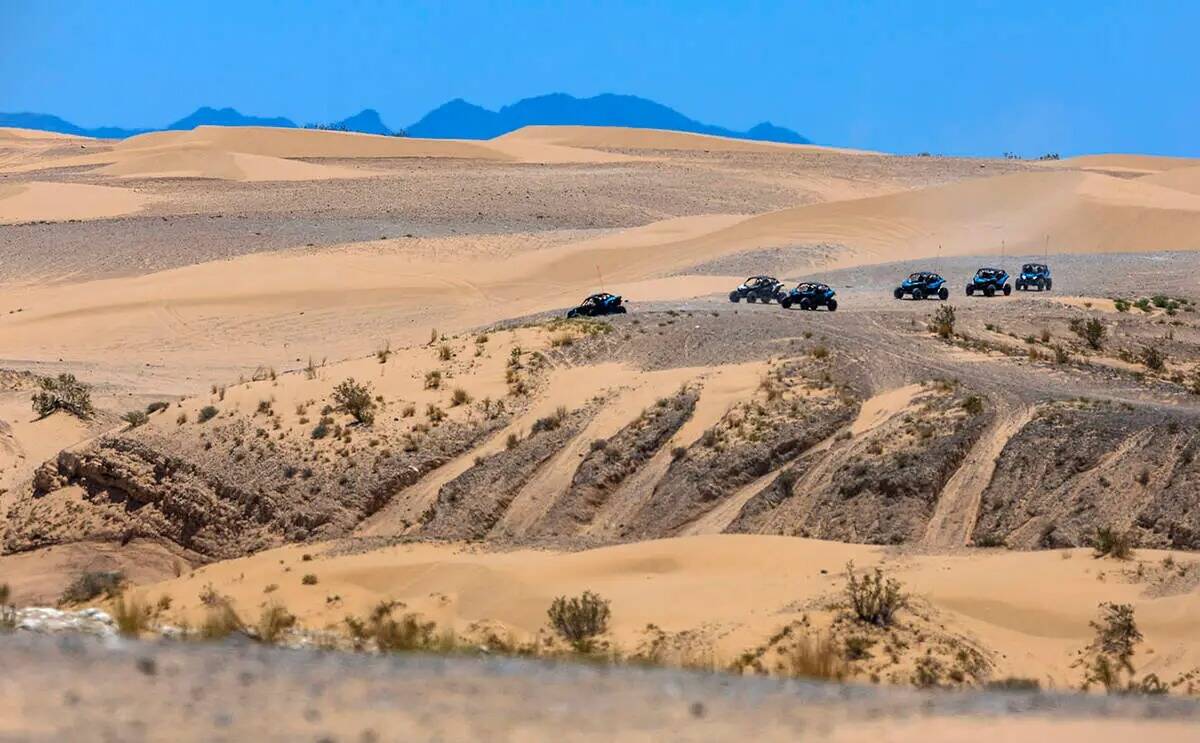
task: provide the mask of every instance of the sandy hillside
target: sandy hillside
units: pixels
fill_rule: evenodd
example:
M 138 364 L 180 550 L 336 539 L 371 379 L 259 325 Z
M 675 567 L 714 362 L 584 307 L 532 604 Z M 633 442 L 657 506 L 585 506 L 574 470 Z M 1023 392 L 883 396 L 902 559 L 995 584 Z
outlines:
M 1093 560 L 1088 551 L 938 556 L 901 556 L 876 548 L 780 537 L 724 535 L 654 541 L 569 554 L 541 551 L 494 553 L 443 545 L 398 545 L 360 554 L 326 556 L 322 545 L 287 548 L 199 569 L 187 577 L 143 588 L 150 602 L 165 594 L 173 598 L 169 621 L 199 623 L 206 613 L 198 597 L 208 584 L 229 597 L 240 613 L 252 617 L 272 601 L 285 606 L 313 629 L 339 624 L 346 615 L 365 615 L 380 601 L 395 600 L 441 624 L 469 633 L 474 625 L 531 637 L 546 625 L 546 608 L 555 596 L 594 590 L 613 602 L 612 640 L 631 653 L 656 635 L 646 629 L 653 624 L 679 645 L 676 651 L 724 665 L 763 643 L 783 628 L 807 617 L 806 632 L 826 633 L 833 614 L 826 606 L 839 601 L 848 560 L 864 570 L 881 563 L 910 590 L 929 630 L 951 642 L 985 649 L 995 677 L 1016 676 L 1037 678 L 1047 687 L 1066 688 L 1078 685 L 1077 652 L 1090 642 L 1100 602 L 1132 602 L 1147 641 L 1137 666 L 1171 679 L 1200 665 L 1200 640 L 1188 618 L 1200 609 L 1200 597 L 1193 591 L 1163 591 L 1150 579 L 1136 578 L 1139 563 L 1153 572 L 1166 554 L 1147 552 L 1135 564 Z M 302 585 L 304 574 L 317 575 L 316 585 Z

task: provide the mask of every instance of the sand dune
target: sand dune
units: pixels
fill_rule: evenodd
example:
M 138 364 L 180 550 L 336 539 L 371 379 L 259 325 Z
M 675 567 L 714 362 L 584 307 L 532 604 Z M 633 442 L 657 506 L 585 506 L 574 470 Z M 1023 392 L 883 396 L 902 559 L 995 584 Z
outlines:
M 862 150 L 758 141 L 664 130 L 600 126 L 527 126 L 491 141 L 499 143 L 508 141 L 539 142 L 581 148 L 665 150 L 741 151 L 746 152 L 778 152 L 782 150 L 831 150 L 844 153 L 867 152 Z
M 295 181 L 369 177 L 374 174 L 370 170 L 317 164 L 277 157 L 214 149 L 206 147 L 186 145 L 178 147 L 159 147 L 135 151 L 96 171 L 104 174 L 130 178 L 210 178 L 240 181 Z
M 39 221 L 63 221 L 73 219 L 98 219 L 126 215 L 138 211 L 153 201 L 152 197 L 128 189 L 84 184 L 30 182 L 0 186 L 0 224 Z
M 1155 173 L 1183 167 L 1195 166 L 1200 163 L 1194 158 L 1186 158 L 1129 154 L 1100 154 L 1079 156 L 1051 163 L 1051 167 L 1064 167 L 1105 171 Z
M 33 130 L 9 127 L 0 127 L 0 141 L 7 140 L 18 140 L 22 141 L 37 140 L 53 140 L 57 141 L 68 140 L 80 140 L 87 141 L 89 138 L 74 135 L 38 130 Z
M 1079 671 L 1071 667 L 1076 652 L 1090 640 L 1098 603 L 1108 601 L 1132 602 L 1148 643 L 1138 668 L 1167 678 L 1200 664 L 1200 639 L 1186 618 L 1200 609 L 1200 593 L 1149 597 L 1143 585 L 1123 577 L 1121 564 L 1094 561 L 1087 550 L 890 558 L 884 548 L 772 536 L 707 535 L 610 547 L 575 553 L 521 550 L 499 554 L 432 544 L 401 545 L 354 555 L 324 558 L 318 545 L 290 547 L 205 567 L 186 577 L 143 588 L 143 594 L 154 601 L 161 594 L 172 596 L 173 618 L 198 623 L 205 607 L 196 599 L 205 585 L 220 586 L 242 612 L 253 617 L 268 598 L 286 605 L 309 628 L 339 623 L 348 614 L 366 614 L 378 601 L 393 600 L 462 631 L 473 622 L 491 621 L 527 637 L 546 625 L 546 608 L 554 596 L 593 590 L 613 601 L 613 638 L 625 648 L 635 647 L 650 623 L 669 633 L 691 632 L 713 646 L 723 663 L 806 614 L 818 629 L 830 616 L 819 606 L 840 596 L 845 562 L 853 559 L 860 568 L 882 563 L 934 612 L 937 623 L 996 652 L 998 676 L 1034 677 L 1057 687 L 1077 686 Z M 1153 565 L 1167 554 L 1148 551 L 1138 557 Z M 318 576 L 317 586 L 301 585 L 305 572 Z M 266 598 L 262 588 L 273 583 L 279 588 Z M 325 598 L 332 594 L 342 599 L 332 606 Z M 305 553 L 319 556 L 302 564 Z
M 1147 183 L 1200 195 L 1200 164 L 1195 166 L 1176 168 L 1140 178 L 1138 182 Z

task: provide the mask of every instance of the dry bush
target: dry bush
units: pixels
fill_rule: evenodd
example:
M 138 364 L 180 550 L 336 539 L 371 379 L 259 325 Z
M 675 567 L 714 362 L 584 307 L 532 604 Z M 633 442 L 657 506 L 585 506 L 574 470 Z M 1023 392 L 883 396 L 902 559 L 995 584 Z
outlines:
M 451 405 L 452 407 L 470 403 L 473 400 L 469 393 L 463 388 L 459 387 L 454 389 L 451 395 Z
M 318 579 L 316 575 L 311 573 L 309 574 L 305 574 L 302 578 L 302 585 L 315 585 L 318 583 Z
M 376 357 L 380 364 L 386 364 L 389 359 L 392 352 L 390 348 L 390 341 L 385 341 L 384 345 L 376 351 Z
M 426 410 L 426 415 L 429 421 L 433 423 L 440 423 L 445 417 L 445 412 L 438 406 L 432 403 L 428 403 Z
M 164 411 L 170 408 L 170 404 L 165 401 L 157 401 L 147 405 L 145 411 L 148 415 Z
M 95 414 L 90 395 L 90 387 L 78 381 L 74 375 L 65 373 L 53 377 L 42 377 L 37 380 L 40 390 L 32 396 L 32 407 L 42 418 L 60 410 L 65 411 L 82 419 L 89 419 Z
M 10 603 L 11 599 L 11 590 L 7 582 L 0 585 L 0 631 L 10 631 L 14 629 L 16 625 L 16 611 L 14 606 Z
M 1140 355 L 1141 363 L 1149 369 L 1153 371 L 1161 371 L 1165 369 L 1166 361 L 1166 355 L 1155 345 L 1147 345 L 1142 348 Z
M 199 635 L 202 639 L 211 640 L 218 640 L 223 639 L 236 632 L 244 632 L 244 625 L 232 607 L 228 602 L 221 602 L 220 604 L 210 607 L 202 624 L 199 629 Z
M 1077 318 L 1071 321 L 1069 326 L 1072 332 L 1073 332 L 1086 342 L 1089 347 L 1095 350 L 1100 350 L 1103 346 L 1103 341 L 1107 331 L 1102 322 L 1095 318 L 1089 318 L 1086 322 Z
M 337 411 L 352 416 L 359 424 L 370 425 L 374 422 L 376 405 L 373 398 L 370 384 L 358 383 L 352 378 L 348 378 L 335 387 L 331 395 Z
M 131 594 L 121 594 L 116 597 L 112 604 L 112 615 L 119 631 L 122 635 L 135 638 L 150 629 L 153 610 Z
M 1110 693 L 1133 694 L 1166 694 L 1169 688 L 1154 674 L 1149 674 L 1139 680 L 1134 677 L 1135 671 L 1132 661 L 1136 648 L 1145 639 L 1136 624 L 1133 607 L 1128 604 L 1101 603 L 1101 620 L 1089 622 L 1096 634 L 1092 642 L 1084 651 L 1084 657 L 1075 665 L 1083 665 L 1085 674 L 1082 686 L 1085 691 L 1094 685 L 1101 685 Z
M 77 576 L 64 590 L 60 597 L 59 602 L 63 604 L 79 603 L 92 600 L 102 595 L 111 597 L 119 594 L 124 580 L 123 574 L 118 571 L 87 571 Z
M 1127 560 L 1133 558 L 1133 550 L 1132 539 L 1129 533 L 1120 531 L 1110 527 L 1099 527 L 1091 543 L 1094 550 L 1094 557 L 1099 558 L 1107 556 L 1122 560 Z
M 449 361 L 453 356 L 453 351 L 449 345 L 444 343 L 439 346 L 438 352 L 438 356 L 441 361 Z
M 533 434 L 544 431 L 551 431 L 559 428 L 569 415 L 566 406 L 558 406 L 553 414 L 538 419 L 531 428 Z
M 968 414 L 973 416 L 978 415 L 983 412 L 984 406 L 983 399 L 977 395 L 971 395 L 963 399 L 961 406 Z
M 139 410 L 132 410 L 122 415 L 122 420 L 125 421 L 130 429 L 136 428 L 147 423 L 150 418 L 146 412 Z
M 942 304 L 932 315 L 928 326 L 930 331 L 935 333 L 940 337 L 945 338 L 949 338 L 954 334 L 956 319 L 956 310 L 952 305 Z
M 847 675 L 847 667 L 835 642 L 827 637 L 819 636 L 815 639 L 803 635 L 781 658 L 781 673 L 788 677 L 797 678 L 840 681 Z
M 424 387 L 427 389 L 437 389 L 441 387 L 442 375 L 440 370 L 431 370 L 425 374 L 424 381 Z
M 211 405 L 202 407 L 198 414 L 197 419 L 198 423 L 204 423 L 214 418 L 219 414 L 219 410 L 215 407 Z
M 507 450 L 511 450 L 517 447 L 520 442 L 519 436 L 515 433 L 509 433 L 506 438 L 505 446 Z
M 570 643 L 578 652 L 590 652 L 596 638 L 606 632 L 611 614 L 609 602 L 591 591 L 586 591 L 578 597 L 569 598 L 562 596 L 555 598 L 548 610 L 550 625 L 559 636 Z
M 810 354 L 813 358 L 818 360 L 827 358 L 829 355 L 829 351 L 826 346 L 819 344 L 810 350 Z
M 297 618 L 281 605 L 273 603 L 263 609 L 256 627 L 258 639 L 263 642 L 274 645 L 284 634 L 295 626 Z
M 359 646 L 372 641 L 380 652 L 408 652 L 424 650 L 446 650 L 448 644 L 434 634 L 435 626 L 432 622 L 422 622 L 416 614 L 406 614 L 397 619 L 393 617 L 394 603 L 385 601 L 378 604 L 365 621 L 352 617 L 346 617 L 345 622 L 351 636 Z
M 897 612 L 906 606 L 908 598 L 902 591 L 900 581 L 885 577 L 881 568 L 875 568 L 874 573 L 857 577 L 852 560 L 847 565 L 847 581 L 845 589 L 850 607 L 857 620 L 877 626 L 887 627 L 893 624 Z

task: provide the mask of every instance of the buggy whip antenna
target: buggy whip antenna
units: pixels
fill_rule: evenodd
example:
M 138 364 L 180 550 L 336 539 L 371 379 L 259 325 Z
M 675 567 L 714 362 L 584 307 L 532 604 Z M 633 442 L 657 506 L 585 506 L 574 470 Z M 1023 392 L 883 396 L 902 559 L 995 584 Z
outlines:
M 602 276 L 599 265 L 597 263 L 595 266 L 597 274 L 600 292 L 604 292 L 604 288 Z

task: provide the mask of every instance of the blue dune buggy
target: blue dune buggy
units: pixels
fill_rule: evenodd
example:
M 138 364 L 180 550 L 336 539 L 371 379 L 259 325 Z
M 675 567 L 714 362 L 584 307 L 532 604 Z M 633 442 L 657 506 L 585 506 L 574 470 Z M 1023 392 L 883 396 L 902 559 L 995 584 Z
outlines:
M 819 282 L 802 282 L 788 292 L 780 301 L 780 305 L 787 310 L 794 304 L 803 310 L 814 310 L 818 307 L 823 306 L 827 307 L 829 311 L 836 311 L 838 304 L 835 298 L 836 292 L 827 285 Z
M 774 277 L 768 276 L 752 276 L 729 293 L 729 301 L 736 303 L 743 299 L 750 302 L 760 301 L 764 303 L 769 303 L 773 300 L 780 301 L 787 293 L 780 281 Z
M 1047 265 L 1038 263 L 1027 263 L 1022 266 L 1021 274 L 1017 278 L 1015 283 L 1017 291 L 1026 291 L 1035 289 L 1039 291 L 1050 291 L 1052 286 L 1051 272 Z
M 921 300 L 932 297 L 936 297 L 940 300 L 946 300 L 949 296 L 949 291 L 945 284 L 945 279 L 936 273 L 923 271 L 914 273 L 902 281 L 901 285 L 894 290 L 894 298 L 901 299 L 907 294 L 914 300 Z
M 1004 269 L 984 267 L 977 270 L 975 275 L 966 287 L 966 296 L 971 296 L 978 291 L 988 297 L 993 297 L 999 290 L 1006 296 L 1011 295 L 1012 287 L 1008 282 L 1010 276 Z
M 567 312 L 566 318 L 583 317 L 590 317 L 613 314 L 625 314 L 628 310 L 622 303 L 622 296 L 606 293 L 599 293 L 587 297 L 581 304 Z

